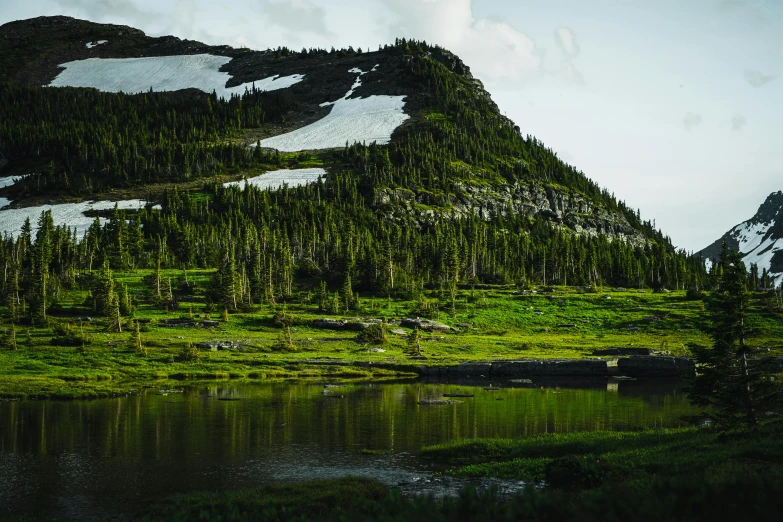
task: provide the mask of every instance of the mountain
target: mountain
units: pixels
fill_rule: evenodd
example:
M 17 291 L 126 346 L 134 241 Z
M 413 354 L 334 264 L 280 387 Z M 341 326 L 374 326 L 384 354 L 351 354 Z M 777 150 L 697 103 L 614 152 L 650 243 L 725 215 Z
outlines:
M 263 51 L 209 45 L 170 36 L 153 38 L 136 29 L 61 17 L 43 17 L 0 25 L 0 199 L 0 233 L 24 234 L 24 220 L 34 221 L 48 203 L 55 225 L 71 225 L 78 241 L 90 232 L 93 217 L 118 221 L 140 209 L 135 238 L 119 238 L 100 255 L 106 257 L 126 248 L 127 240 L 141 245 L 133 262 L 150 267 L 154 254 L 171 266 L 218 266 L 229 248 L 215 237 L 241 238 L 246 244 L 241 256 L 246 263 L 258 240 L 263 255 L 273 237 L 275 255 L 290 251 L 284 287 L 290 292 L 292 274 L 338 281 L 353 271 L 369 285 L 384 278 L 394 288 L 396 269 L 408 276 L 410 285 L 448 280 L 501 281 L 533 280 L 548 284 L 602 283 L 680 287 L 705 277 L 703 266 L 675 250 L 666 236 L 532 136 L 521 136 L 519 127 L 502 115 L 484 87 L 457 56 L 440 47 L 403 39 L 374 51 L 277 48 Z M 105 210 L 113 200 L 121 203 L 115 213 Z
M 752 264 L 757 266 L 759 275 L 766 271 L 775 283 L 780 284 L 783 280 L 783 191 L 778 191 L 769 195 L 753 217 L 734 227 L 713 243 L 698 253 L 710 266 L 718 260 L 724 241 L 730 249 L 743 253 L 745 265 L 750 269 Z

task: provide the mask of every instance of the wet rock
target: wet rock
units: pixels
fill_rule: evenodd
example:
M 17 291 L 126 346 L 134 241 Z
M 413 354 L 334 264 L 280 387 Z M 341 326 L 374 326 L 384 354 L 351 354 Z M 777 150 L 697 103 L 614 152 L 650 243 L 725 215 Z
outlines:
M 617 363 L 618 370 L 624 375 L 632 377 L 678 377 L 682 376 L 693 375 L 695 371 L 695 364 L 692 359 L 666 356 L 642 355 L 637 355 L 619 359 Z

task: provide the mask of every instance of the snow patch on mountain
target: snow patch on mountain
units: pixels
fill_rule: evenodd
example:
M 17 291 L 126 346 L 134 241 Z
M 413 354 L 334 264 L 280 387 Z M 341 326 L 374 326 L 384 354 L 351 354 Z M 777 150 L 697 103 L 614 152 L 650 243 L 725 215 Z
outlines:
M 86 47 L 90 49 L 109 42 L 107 41 L 109 40 L 99 40 L 95 42 L 88 42 L 86 43 Z
M 368 72 L 355 68 L 347 71 L 357 75 L 356 81 L 344 97 L 333 102 L 322 103 L 321 107 L 332 106 L 330 113 L 324 118 L 304 127 L 291 132 L 262 140 L 261 146 L 288 152 L 334 148 L 342 147 L 346 144 L 367 143 L 388 144 L 394 131 L 410 117 L 404 111 L 404 96 L 373 95 L 366 98 L 349 98 L 361 85 L 361 77 Z
M 84 212 L 112 210 L 116 204 L 120 210 L 138 210 L 145 207 L 147 202 L 142 200 L 134 199 L 114 202 L 110 201 L 86 202 L 36 206 L 16 209 L 0 210 L 0 235 L 9 234 L 15 238 L 19 235 L 26 220 L 29 219 L 34 233 L 37 228 L 37 224 L 42 212 L 51 210 L 55 226 L 66 226 L 76 231 L 78 237 L 83 237 L 95 218 L 86 216 Z M 105 224 L 108 220 L 100 217 L 101 224 Z
M 240 181 L 225 183 L 223 187 L 237 186 L 244 190 L 247 185 L 251 185 L 259 188 L 263 190 L 274 190 L 279 189 L 285 186 L 290 187 L 297 187 L 316 182 L 325 177 L 326 171 L 321 168 L 312 168 L 308 169 L 280 170 L 268 172 L 259 176 Z
M 14 184 L 21 179 L 21 177 L 15 176 L 10 176 L 8 177 L 0 177 L 0 188 L 2 188 L 13 185 Z
M 305 76 L 298 74 L 282 77 L 278 75 L 233 87 L 225 87 L 231 75 L 218 69 L 230 61 L 229 57 L 205 54 L 135 58 L 92 58 L 64 63 L 59 65 L 65 69 L 48 85 L 56 87 L 81 87 L 94 88 L 107 92 L 123 92 L 129 94 L 136 94 L 151 91 L 160 92 L 194 88 L 209 93 L 215 91 L 218 97 L 229 98 L 233 94 L 240 95 L 252 87 L 262 91 L 270 91 L 287 88 L 300 82 Z

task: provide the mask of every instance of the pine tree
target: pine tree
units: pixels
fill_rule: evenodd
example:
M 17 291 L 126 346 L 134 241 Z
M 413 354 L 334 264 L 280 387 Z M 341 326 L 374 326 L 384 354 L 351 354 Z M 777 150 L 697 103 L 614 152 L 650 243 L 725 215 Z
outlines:
M 721 274 L 717 288 L 706 304 L 711 324 L 712 348 L 694 348 L 697 365 L 697 374 L 689 386 L 689 398 L 694 405 L 712 408 L 705 414 L 722 428 L 727 429 L 739 426 L 754 428 L 758 423 L 760 414 L 773 408 L 775 404 L 780 402 L 775 384 L 770 380 L 764 364 L 750 362 L 754 351 L 747 342 L 751 331 L 748 323 L 749 301 L 746 289 L 747 275 L 741 254 L 729 251 L 725 244 L 720 260 Z
M 134 322 L 134 330 L 132 334 L 132 339 L 134 346 L 135 352 L 146 355 L 147 351 L 145 346 L 143 345 L 140 328 L 140 324 L 138 320 Z

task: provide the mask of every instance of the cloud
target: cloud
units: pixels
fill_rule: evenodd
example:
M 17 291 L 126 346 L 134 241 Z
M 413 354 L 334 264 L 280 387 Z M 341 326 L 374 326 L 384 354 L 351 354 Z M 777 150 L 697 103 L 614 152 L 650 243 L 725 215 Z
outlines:
M 572 59 L 577 57 L 580 52 L 580 48 L 576 41 L 575 35 L 571 29 L 560 26 L 555 31 L 555 38 L 558 45 L 566 56 L 567 58 Z
M 540 72 L 542 57 L 533 40 L 525 34 L 505 22 L 487 18 L 475 18 L 471 0 L 381 0 L 390 11 L 395 19 L 389 26 L 389 38 L 401 37 L 421 39 L 443 46 L 461 57 L 477 77 L 491 84 L 516 83 Z
M 316 5 L 309 0 L 258 0 L 263 10 L 270 22 L 294 33 L 310 33 L 322 36 L 332 36 L 332 32 L 326 26 L 326 12 L 323 7 Z
M 766 75 L 761 72 L 757 70 L 744 70 L 744 76 L 745 80 L 752 86 L 758 88 L 775 79 L 775 75 Z
M 577 43 L 575 34 L 571 29 L 561 26 L 554 31 L 554 36 L 557 44 L 563 53 L 564 59 L 560 69 L 551 73 L 554 76 L 559 78 L 567 83 L 578 85 L 585 85 L 585 80 L 583 75 L 576 67 L 574 60 L 579 54 L 581 49 Z
M 702 122 L 702 117 L 700 114 L 690 113 L 686 113 L 683 119 L 683 123 L 686 129 L 690 131 L 694 127 Z
M 740 131 L 747 123 L 747 119 L 743 115 L 739 114 L 735 114 L 730 121 L 731 121 L 732 131 Z

